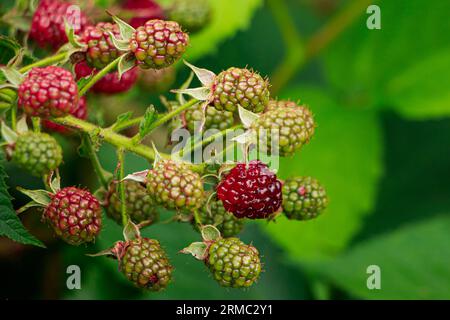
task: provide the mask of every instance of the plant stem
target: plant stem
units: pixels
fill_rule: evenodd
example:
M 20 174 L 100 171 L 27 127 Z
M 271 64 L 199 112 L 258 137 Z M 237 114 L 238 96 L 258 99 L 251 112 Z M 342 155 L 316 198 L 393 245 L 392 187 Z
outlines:
M 20 73 L 24 73 L 30 70 L 35 67 L 40 67 L 54 64 L 61 61 L 65 60 L 67 56 L 67 52 L 63 52 L 58 54 L 57 54 L 43 59 L 29 65 L 25 66 L 20 69 L 19 70 Z
M 111 129 L 112 130 L 116 132 L 119 132 L 133 126 L 140 124 L 140 123 L 144 117 L 143 116 L 139 116 L 139 117 L 134 118 L 126 121 L 118 125 L 112 126 Z
M 375 1 L 369 0 L 357 0 L 353 1 L 345 8 L 329 21 L 308 40 L 303 51 L 298 46 L 298 35 L 296 41 L 295 33 L 289 30 L 288 26 L 294 25 L 287 9 L 281 0 L 268 0 L 271 6 L 275 17 L 285 39 L 289 39 L 295 43 L 287 45 L 287 50 L 286 57 L 282 63 L 276 69 L 272 76 L 272 94 L 276 95 L 282 87 L 284 87 L 289 81 L 298 71 L 303 66 L 315 57 L 344 31 L 349 26 L 358 18 L 368 5 L 372 4 Z
M 194 105 L 200 101 L 196 99 L 192 99 L 183 105 L 174 110 L 171 111 L 161 116 L 154 122 L 153 122 L 148 131 L 148 135 L 149 134 L 155 129 L 173 118 Z M 143 136 L 141 139 L 144 138 Z
M 41 130 L 41 118 L 37 117 L 32 117 L 32 123 L 34 131 L 35 132 L 40 132 Z
M 82 136 L 83 141 L 86 148 L 87 154 L 90 159 L 94 169 L 100 182 L 103 187 L 103 188 L 107 190 L 109 186 L 109 179 L 104 175 L 105 171 L 101 165 L 100 161 L 96 152 L 94 148 L 90 137 L 88 133 L 83 133 Z
M 126 207 L 125 188 L 123 178 L 124 180 L 124 149 L 120 147 L 117 151 L 118 160 L 119 172 L 119 181 L 118 185 L 120 198 L 121 208 L 122 222 L 123 226 L 126 226 L 128 222 L 129 218 L 127 212 Z
M 121 58 L 120 56 L 106 66 L 97 73 L 79 90 L 79 95 L 80 97 L 86 94 L 87 91 L 93 86 L 102 78 L 111 71 L 115 68 L 116 68 Z
M 111 128 L 101 128 L 91 123 L 77 118 L 70 115 L 65 117 L 52 119 L 53 122 L 73 128 L 79 131 L 92 134 L 96 134 L 107 142 L 117 147 L 121 147 L 127 150 L 143 157 L 150 161 L 154 161 L 156 156 L 155 151 L 151 147 L 141 144 L 134 144 L 132 139 L 114 132 Z M 191 169 L 198 172 L 202 172 L 204 170 L 205 164 L 191 164 Z M 168 154 L 160 153 L 161 158 L 165 159 L 169 159 L 172 157 Z

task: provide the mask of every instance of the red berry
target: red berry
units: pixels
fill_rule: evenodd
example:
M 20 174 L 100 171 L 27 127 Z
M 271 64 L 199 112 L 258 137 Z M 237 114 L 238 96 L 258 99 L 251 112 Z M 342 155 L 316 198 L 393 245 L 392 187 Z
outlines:
M 50 223 L 56 234 L 69 244 L 76 245 L 88 242 L 92 242 L 99 233 L 101 229 L 101 224 L 102 210 L 99 201 L 88 191 L 72 187 L 67 187 L 62 189 L 52 196 L 51 201 L 44 211 L 44 216 Z
M 116 38 L 120 38 L 120 31 L 118 25 L 107 22 L 101 22 L 96 25 L 86 27 L 80 38 L 80 42 L 84 43 L 87 47 L 86 52 L 86 58 L 89 65 L 94 68 L 101 69 L 105 67 L 119 56 L 121 53 L 114 45 L 108 32 L 111 32 Z
M 136 17 L 131 18 L 129 24 L 135 28 L 144 25 L 146 21 L 153 19 L 164 19 L 164 12 L 162 8 L 159 4 L 152 0 L 126 0 L 122 7 L 127 10 L 132 11 L 136 13 Z
M 59 117 L 75 113 L 78 107 L 78 91 L 77 84 L 69 71 L 60 67 L 52 66 L 41 68 L 33 68 L 28 74 L 18 89 L 18 106 L 22 108 L 27 115 L 31 116 L 50 117 Z
M 130 44 L 130 49 L 134 54 L 139 66 L 144 69 L 161 69 L 166 68 L 175 63 L 184 53 L 189 43 L 189 35 L 183 32 L 179 24 L 173 21 L 167 21 L 155 19 L 147 21 L 143 26 L 138 27 L 131 37 Z
M 56 49 L 68 41 L 65 31 L 64 18 L 73 25 L 76 23 L 75 28 L 76 33 L 81 32 L 87 24 L 87 19 L 84 13 L 74 9 L 73 4 L 57 0 L 41 0 L 34 14 L 30 30 L 30 38 L 36 41 L 40 47 L 49 47 Z
M 222 202 L 226 210 L 233 213 L 236 217 L 241 218 L 259 219 L 266 218 L 280 208 L 282 201 L 282 185 L 273 172 L 263 163 L 259 161 L 251 161 L 248 163 L 238 163 L 224 178 L 217 187 L 217 195 Z
M 85 120 L 87 117 L 87 106 L 86 99 L 84 96 L 79 99 L 78 107 L 72 115 L 79 119 Z M 63 126 L 53 122 L 49 120 L 45 120 L 44 119 L 43 124 L 47 129 L 64 134 L 66 134 L 70 132 L 71 131 L 67 128 Z
M 119 81 L 118 73 L 116 72 L 110 73 L 105 76 L 93 86 L 92 90 L 97 93 L 115 94 L 125 92 L 132 88 L 137 81 L 138 77 L 138 71 L 135 67 L 123 74 L 121 79 Z M 82 61 L 75 66 L 75 72 L 78 79 L 85 77 L 87 77 L 93 73 L 91 72 L 98 72 L 98 70 L 90 68 L 86 62 L 87 61 Z

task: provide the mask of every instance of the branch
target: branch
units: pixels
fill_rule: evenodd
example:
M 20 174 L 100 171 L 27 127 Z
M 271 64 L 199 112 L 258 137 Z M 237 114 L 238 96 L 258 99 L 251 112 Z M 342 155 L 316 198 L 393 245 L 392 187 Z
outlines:
M 295 28 L 288 10 L 283 2 L 279 0 L 269 0 L 269 4 L 271 5 L 273 12 L 285 39 L 289 39 L 294 44 L 287 44 L 287 51 L 285 59 L 277 68 L 272 76 L 272 94 L 276 95 L 282 87 L 284 87 L 301 68 L 315 57 L 344 31 L 348 27 L 354 22 L 367 7 L 375 1 L 371 0 L 357 0 L 353 1 L 345 8 L 329 21 L 309 39 L 303 51 L 298 45 L 298 36 L 293 36 L 297 33 L 288 29 Z

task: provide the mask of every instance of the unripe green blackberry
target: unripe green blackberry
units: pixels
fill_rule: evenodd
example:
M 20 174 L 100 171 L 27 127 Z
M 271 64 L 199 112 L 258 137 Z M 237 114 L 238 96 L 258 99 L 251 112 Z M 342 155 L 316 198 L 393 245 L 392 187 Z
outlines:
M 214 225 L 221 233 L 223 237 L 231 237 L 236 235 L 241 232 L 244 226 L 244 219 L 238 219 L 231 213 L 226 211 L 223 205 L 221 200 L 217 199 L 212 199 L 209 203 L 209 208 L 206 206 L 204 206 L 200 209 L 199 214 L 200 220 L 203 225 Z
M 206 108 L 205 117 L 204 130 L 212 129 L 223 130 L 232 127 L 234 123 L 234 117 L 232 112 L 226 111 L 219 111 L 213 107 L 209 106 Z M 183 114 L 183 119 L 186 127 L 192 134 L 199 127 L 203 119 L 203 112 L 201 103 L 186 110 Z
M 313 116 L 310 110 L 302 105 L 295 107 L 287 107 L 272 109 L 261 115 L 252 125 L 258 136 L 258 141 L 261 147 L 271 153 L 276 146 L 272 144 L 272 136 L 275 135 L 278 139 L 279 156 L 291 156 L 305 144 L 309 142 L 314 133 L 315 127 Z
M 160 160 L 153 169 L 149 170 L 147 178 L 147 189 L 153 200 L 156 204 L 161 205 L 167 209 L 172 210 L 176 210 L 182 212 L 191 212 L 199 208 L 204 204 L 205 196 L 202 180 L 199 174 L 192 171 L 186 164 L 177 162 L 170 160 Z
M 269 100 L 270 94 L 268 81 L 264 79 L 257 73 L 249 70 L 232 67 L 216 76 L 212 85 L 212 101 L 211 103 L 217 110 L 222 111 L 224 110 L 234 112 L 238 109 L 238 105 L 246 109 L 255 113 L 263 112 Z
M 151 220 L 153 223 L 158 220 L 158 215 L 153 202 L 145 187 L 138 182 L 130 180 L 125 180 L 124 182 L 126 206 L 126 212 L 134 223 L 138 224 L 144 221 Z M 113 219 L 119 224 L 122 224 L 121 203 L 119 193 L 115 191 L 111 192 L 108 199 L 108 205 L 106 209 L 107 215 Z
M 282 188 L 283 200 L 283 212 L 289 219 L 304 220 L 312 219 L 318 216 L 328 205 L 328 198 L 324 187 L 315 179 L 311 177 L 296 177 L 294 178 L 290 178 L 285 181 Z
M 60 146 L 54 138 L 48 134 L 29 131 L 19 136 L 16 142 L 12 158 L 14 162 L 23 168 L 29 171 L 32 175 L 39 176 L 45 175 L 54 170 L 62 163 L 62 150 Z
M 172 268 L 165 252 L 161 247 L 158 241 L 156 240 L 145 238 L 138 238 L 126 242 L 122 242 L 116 245 L 121 247 L 119 259 L 120 263 L 120 269 L 125 276 L 138 287 L 156 291 L 166 288 L 171 279 Z
M 211 8 L 210 4 L 208 0 L 175 0 L 172 4 L 168 11 L 168 15 L 171 20 L 176 21 L 183 27 L 192 32 L 199 30 L 205 26 L 210 20 L 211 16 Z
M 222 238 L 213 243 L 208 250 L 208 256 L 205 262 L 211 271 L 214 278 L 221 286 L 237 288 L 250 287 L 258 278 L 261 271 L 261 264 L 258 250 L 254 247 L 250 245 L 246 245 L 237 238 Z

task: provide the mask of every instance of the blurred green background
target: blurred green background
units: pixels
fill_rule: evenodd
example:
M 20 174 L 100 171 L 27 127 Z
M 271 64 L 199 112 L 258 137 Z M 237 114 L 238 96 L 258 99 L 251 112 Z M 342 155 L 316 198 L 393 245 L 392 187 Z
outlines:
M 84 255 L 106 248 L 122 237 L 120 228 L 108 219 L 95 246 L 74 248 L 53 239 L 45 226 L 40 226 L 38 213 L 28 213 L 24 219 L 26 227 L 48 245 L 48 250 L 17 245 L 6 239 L 0 239 L 0 269 L 3 279 L 0 288 L 0 297 L 21 298 L 110 299 L 450 299 L 450 26 L 448 17 L 450 2 L 437 0 L 358 1 L 320 0 L 211 0 L 216 13 L 209 27 L 193 37 L 186 59 L 197 65 L 218 72 L 231 66 L 250 67 L 271 78 L 276 97 L 303 101 L 313 109 L 318 127 L 313 141 L 294 157 L 281 160 L 279 176 L 310 175 L 319 178 L 326 187 L 331 201 L 325 213 L 315 221 L 299 222 L 280 219 L 275 223 L 249 223 L 242 235 L 243 241 L 252 243 L 263 253 L 264 271 L 257 285 L 247 290 L 232 290 L 219 287 L 201 263 L 176 252 L 199 237 L 189 225 L 172 223 L 145 228 L 143 234 L 160 240 L 175 265 L 174 282 L 163 293 L 148 293 L 132 288 L 117 269 L 117 263 L 104 258 L 89 258 Z M 129 108 L 142 113 L 150 102 L 158 105 L 158 97 L 135 88 L 130 93 L 110 98 L 89 96 L 89 105 L 99 113 L 116 115 Z M 62 169 L 63 183 L 97 186 L 89 161 L 76 155 L 77 137 L 61 140 L 65 148 L 65 163 Z M 41 186 L 40 182 L 8 165 L 9 183 L 17 205 L 25 200 L 13 190 L 19 184 L 32 188 Z M 72 264 L 80 265 L 82 272 L 82 289 L 70 291 L 65 287 L 66 267 Z M 369 30 L 366 25 L 368 4 L 376 3 L 381 8 L 381 30 Z M 377 264 L 381 269 L 381 290 L 368 290 L 366 267 Z M 101 162 L 110 170 L 115 169 L 115 150 L 105 145 L 100 152 Z M 146 161 L 130 155 L 126 163 L 128 172 L 147 169 Z M 188 73 L 186 67 L 180 66 L 177 81 L 181 83 Z

